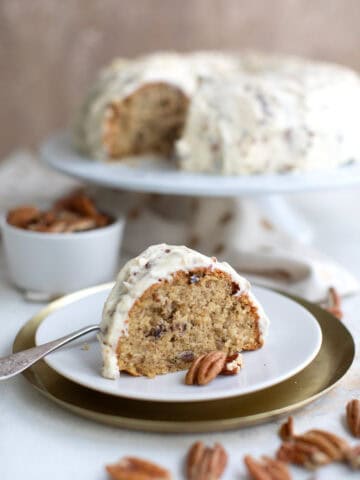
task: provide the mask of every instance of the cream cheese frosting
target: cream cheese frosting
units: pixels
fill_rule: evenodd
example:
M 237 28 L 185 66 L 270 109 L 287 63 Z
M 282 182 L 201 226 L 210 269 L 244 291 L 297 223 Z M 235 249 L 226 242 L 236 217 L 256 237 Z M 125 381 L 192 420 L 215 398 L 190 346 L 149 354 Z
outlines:
M 119 273 L 115 284 L 104 306 L 99 338 L 101 346 L 103 359 L 103 376 L 112 379 L 117 378 L 119 374 L 116 349 L 120 337 L 128 334 L 128 315 L 135 301 L 152 285 L 165 280 L 171 280 L 173 274 L 179 271 L 190 271 L 196 268 L 207 268 L 224 272 L 231 276 L 233 282 L 237 284 L 239 288 L 235 295 L 239 296 L 246 293 L 256 308 L 259 318 L 259 327 L 261 336 L 265 337 L 269 321 L 262 308 L 251 292 L 249 282 L 241 276 L 226 262 L 220 262 L 214 257 L 208 257 L 184 246 L 175 246 L 164 244 L 151 246 L 138 256 L 126 263 Z
M 134 60 L 118 59 L 100 73 L 97 81 L 89 93 L 76 121 L 74 140 L 78 149 L 86 153 L 90 153 L 96 158 L 106 160 L 107 153 L 102 142 L 102 126 L 106 108 L 110 102 L 117 101 L 124 99 L 146 84 L 161 82 L 175 86 L 185 93 L 190 99 L 194 94 L 200 80 L 211 76 L 218 72 L 224 75 L 235 68 L 233 60 L 220 54 L 200 52 L 193 54 L 182 54 L 164 52 L 140 57 Z
M 215 78 L 201 84 L 192 100 L 182 138 L 175 144 L 181 170 L 208 172 L 233 175 L 296 170 L 304 171 L 329 168 L 354 160 L 360 160 L 360 137 L 357 132 L 357 126 L 360 119 L 360 84 L 358 76 L 349 70 L 336 66 L 290 59 L 286 62 L 278 60 L 271 61 L 261 63 L 249 62 L 245 68 L 233 78 L 220 80 Z
M 114 101 L 120 101 L 144 85 L 155 82 L 164 82 L 181 89 L 190 100 L 190 106 L 182 137 L 176 142 L 175 151 L 180 169 L 189 171 L 225 174 L 250 174 L 262 172 L 279 172 L 293 170 L 304 171 L 329 168 L 352 161 L 358 161 L 360 156 L 360 137 L 356 129 L 360 119 L 360 80 L 356 73 L 342 66 L 292 57 L 268 55 L 256 53 L 228 54 L 212 52 L 198 52 L 187 54 L 162 52 L 130 60 L 119 59 L 103 71 L 87 98 L 80 113 L 75 130 L 75 144 L 80 150 L 98 159 L 107 159 L 107 153 L 103 143 L 103 123 L 107 105 Z

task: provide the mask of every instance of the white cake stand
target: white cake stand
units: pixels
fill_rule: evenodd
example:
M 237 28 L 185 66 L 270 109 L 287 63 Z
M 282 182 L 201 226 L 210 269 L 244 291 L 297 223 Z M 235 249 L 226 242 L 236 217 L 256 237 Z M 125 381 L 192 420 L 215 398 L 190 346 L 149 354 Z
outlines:
M 284 231 L 304 241 L 309 241 L 311 237 L 311 231 L 304 220 L 294 213 L 281 194 L 305 192 L 356 186 L 360 184 L 360 164 L 351 164 L 327 171 L 305 172 L 293 172 L 273 174 L 261 174 L 245 176 L 225 176 L 184 172 L 178 170 L 171 162 L 154 157 L 131 159 L 125 162 L 115 163 L 104 163 L 82 156 L 72 148 L 70 134 L 63 132 L 49 138 L 41 147 L 41 157 L 47 165 L 65 174 L 93 184 L 116 189 L 176 195 L 223 197 L 257 196 L 265 215 L 271 213 L 272 222 Z

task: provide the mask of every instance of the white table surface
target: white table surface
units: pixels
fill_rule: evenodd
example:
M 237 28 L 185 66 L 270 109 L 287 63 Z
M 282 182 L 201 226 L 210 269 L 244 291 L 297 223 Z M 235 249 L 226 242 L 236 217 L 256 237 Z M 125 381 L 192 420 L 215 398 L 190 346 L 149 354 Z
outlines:
M 23 377 L 18 377 L 0 384 L 0 480 L 7 480 L 63 480 L 67 479 L 86 480 L 106 480 L 104 464 L 114 462 L 124 455 L 134 455 L 150 459 L 164 465 L 172 471 L 175 479 L 184 478 L 182 474 L 183 462 L 186 451 L 195 440 L 200 439 L 210 444 L 217 441 L 222 443 L 230 455 L 230 463 L 224 476 L 224 480 L 247 479 L 242 459 L 246 452 L 255 456 L 263 454 L 272 455 L 280 444 L 277 432 L 280 421 L 231 432 L 198 435 L 153 434 L 127 431 L 109 427 L 76 416 L 66 411 L 44 398 L 31 387 Z M 315 230 L 315 245 L 341 262 L 360 277 L 360 189 L 345 192 L 313 194 L 292 197 L 292 201 L 305 215 Z M 346 437 L 355 445 L 344 424 L 344 406 L 349 399 L 360 396 L 359 358 L 357 358 L 351 370 L 337 388 L 323 398 L 295 414 L 295 424 L 299 433 L 313 427 L 327 429 Z M 7 281 L 2 249 L 0 255 L 0 357 L 10 353 L 13 340 L 18 330 L 42 305 L 26 303 L 18 292 Z M 359 477 L 359 473 L 351 473 L 346 467 L 337 465 L 323 468 L 314 474 L 297 468 L 292 468 L 293 478 L 298 479 L 336 480 Z M 344 301 L 344 322 L 354 335 L 358 348 L 360 335 L 360 295 Z

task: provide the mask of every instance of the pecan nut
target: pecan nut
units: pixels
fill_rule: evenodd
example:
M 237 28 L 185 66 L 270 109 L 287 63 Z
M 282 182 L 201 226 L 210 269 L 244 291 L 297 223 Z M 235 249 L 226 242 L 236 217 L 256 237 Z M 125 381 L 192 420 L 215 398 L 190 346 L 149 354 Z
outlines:
M 273 459 L 269 457 L 265 456 L 261 457 L 261 461 L 256 460 L 251 456 L 248 455 L 244 457 L 244 462 L 247 468 L 248 472 L 253 480 L 291 480 L 291 476 L 289 471 L 285 463 L 279 460 Z
M 293 463 L 309 469 L 314 469 L 320 466 L 328 464 L 335 461 L 341 461 L 345 460 L 345 455 L 349 448 L 348 443 L 343 439 L 329 432 L 321 430 L 311 430 L 301 435 L 294 435 L 291 440 L 283 443 L 277 453 L 277 458 L 283 461 Z
M 295 435 L 294 432 L 294 424 L 293 417 L 289 416 L 286 422 L 285 422 L 280 426 L 279 433 L 280 438 L 284 441 L 287 441 L 293 439 Z
M 83 191 L 78 190 L 60 199 L 55 203 L 54 208 L 57 210 L 65 210 L 73 212 L 78 214 L 82 216 L 92 217 L 97 216 L 98 212 L 92 199 L 87 196 Z
M 188 453 L 186 465 L 186 474 L 187 480 L 216 480 L 220 479 L 226 467 L 228 459 L 227 453 L 221 445 L 217 443 L 212 448 L 204 446 L 204 443 L 199 441 L 193 444 Z
M 242 356 L 240 352 L 235 352 L 235 353 L 226 357 L 225 363 L 223 368 L 221 372 L 220 371 L 221 375 L 234 375 L 238 374 L 243 366 L 243 361 Z
M 359 470 L 360 468 L 360 445 L 358 445 L 354 447 L 349 449 L 346 453 L 345 457 L 347 462 L 349 466 L 355 470 Z
M 284 442 L 279 449 L 277 453 L 277 458 L 281 461 L 288 463 L 292 463 L 306 468 L 312 470 L 327 464 L 331 462 L 327 455 L 317 449 L 316 447 L 300 441 L 294 442 Z
M 18 207 L 9 211 L 7 215 L 7 222 L 11 225 L 15 226 L 19 228 L 25 228 L 33 222 L 38 220 L 40 216 L 40 212 L 38 208 L 30 205 L 23 205 L 25 206 Z
M 360 437 L 360 401 L 357 399 L 352 399 L 346 406 L 346 413 L 347 423 L 350 430 L 352 434 L 356 437 Z
M 41 211 L 37 208 L 29 205 L 17 208 L 10 211 L 7 216 L 8 223 L 20 228 L 27 229 L 32 231 L 48 233 L 55 233 L 78 232 L 103 227 L 111 223 L 112 219 L 107 215 L 102 213 L 97 210 L 92 200 L 83 193 L 75 193 L 56 202 L 51 210 L 45 211 Z
M 97 226 L 96 223 L 95 219 L 89 217 L 84 217 L 76 220 L 70 221 L 66 227 L 65 231 L 68 232 L 77 232 L 84 231 L 95 228 Z
M 328 291 L 328 297 L 326 302 L 324 306 L 324 308 L 337 318 L 342 320 L 343 314 L 341 307 L 341 298 L 339 294 L 335 288 L 334 287 L 330 287 Z
M 202 355 L 195 359 L 188 371 L 184 382 L 188 385 L 206 385 L 217 377 L 223 369 L 225 363 L 226 357 L 226 353 L 219 351 L 214 351 Z
M 45 227 L 45 231 L 51 233 L 62 233 L 66 231 L 67 226 L 67 222 L 63 220 L 55 220 L 53 223 Z M 41 230 L 41 223 L 39 226 Z
M 98 228 L 106 226 L 110 224 L 111 223 L 111 219 L 108 215 L 100 213 L 97 214 L 97 215 L 93 217 L 96 223 L 96 225 Z
M 118 463 L 111 465 L 107 465 L 106 469 L 108 473 L 113 480 L 171 480 L 171 475 L 169 471 L 149 461 L 134 457 L 123 457 Z

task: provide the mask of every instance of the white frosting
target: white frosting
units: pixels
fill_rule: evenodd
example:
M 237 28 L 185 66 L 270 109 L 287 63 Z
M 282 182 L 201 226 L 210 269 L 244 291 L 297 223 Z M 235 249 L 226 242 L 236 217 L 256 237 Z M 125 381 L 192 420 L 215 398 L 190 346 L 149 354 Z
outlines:
M 229 174 L 242 174 L 326 168 L 360 159 L 360 137 L 357 130 L 360 118 L 360 83 L 358 75 L 345 67 L 290 57 L 245 53 L 240 55 L 209 52 L 199 52 L 190 54 L 161 53 L 145 56 L 132 61 L 118 60 L 102 73 L 83 106 L 76 128 L 75 139 L 78 148 L 97 158 L 105 159 L 107 155 L 102 140 L 102 128 L 106 107 L 111 101 L 121 100 L 146 84 L 154 82 L 164 82 L 175 86 L 183 91 L 190 99 L 190 107 L 183 135 L 175 146 L 180 168 L 185 170 Z
M 360 158 L 360 137 L 356 129 L 360 119 L 360 82 L 356 74 L 344 68 L 330 65 L 288 60 L 287 62 L 273 61 L 264 62 L 262 68 L 250 64 L 233 79 L 215 79 L 201 84 L 192 100 L 183 136 L 177 143 L 176 149 L 182 170 L 228 174 L 245 174 L 294 170 L 305 171 L 331 167 Z
M 170 84 L 182 90 L 188 97 L 192 97 L 196 90 L 200 79 L 210 77 L 215 70 L 224 73 L 233 69 L 233 65 L 231 61 L 222 55 L 214 53 L 199 53 L 191 55 L 172 53 L 158 53 L 138 58 L 132 61 L 121 59 L 116 60 L 107 68 L 101 72 L 97 81 L 87 97 L 76 123 L 74 140 L 77 148 L 100 159 L 106 159 L 107 155 L 102 139 L 103 134 L 102 127 L 106 108 L 110 102 L 122 100 L 146 84 L 160 82 Z
M 266 334 L 268 320 L 262 308 L 250 291 L 250 284 L 245 278 L 241 276 L 226 262 L 218 262 L 214 257 L 210 258 L 184 246 L 170 246 L 165 243 L 148 247 L 142 254 L 126 263 L 118 275 L 116 282 L 106 302 L 104 307 L 99 338 L 102 347 L 103 363 L 103 375 L 108 378 L 116 378 L 119 374 L 116 349 L 120 337 L 128 334 L 128 314 L 135 301 L 152 285 L 164 280 L 171 280 L 173 274 L 179 271 L 190 271 L 196 268 L 208 268 L 222 271 L 231 276 L 233 282 L 239 286 L 239 291 L 234 295 L 240 295 L 246 292 L 257 309 L 259 317 L 259 329 L 262 336 Z

